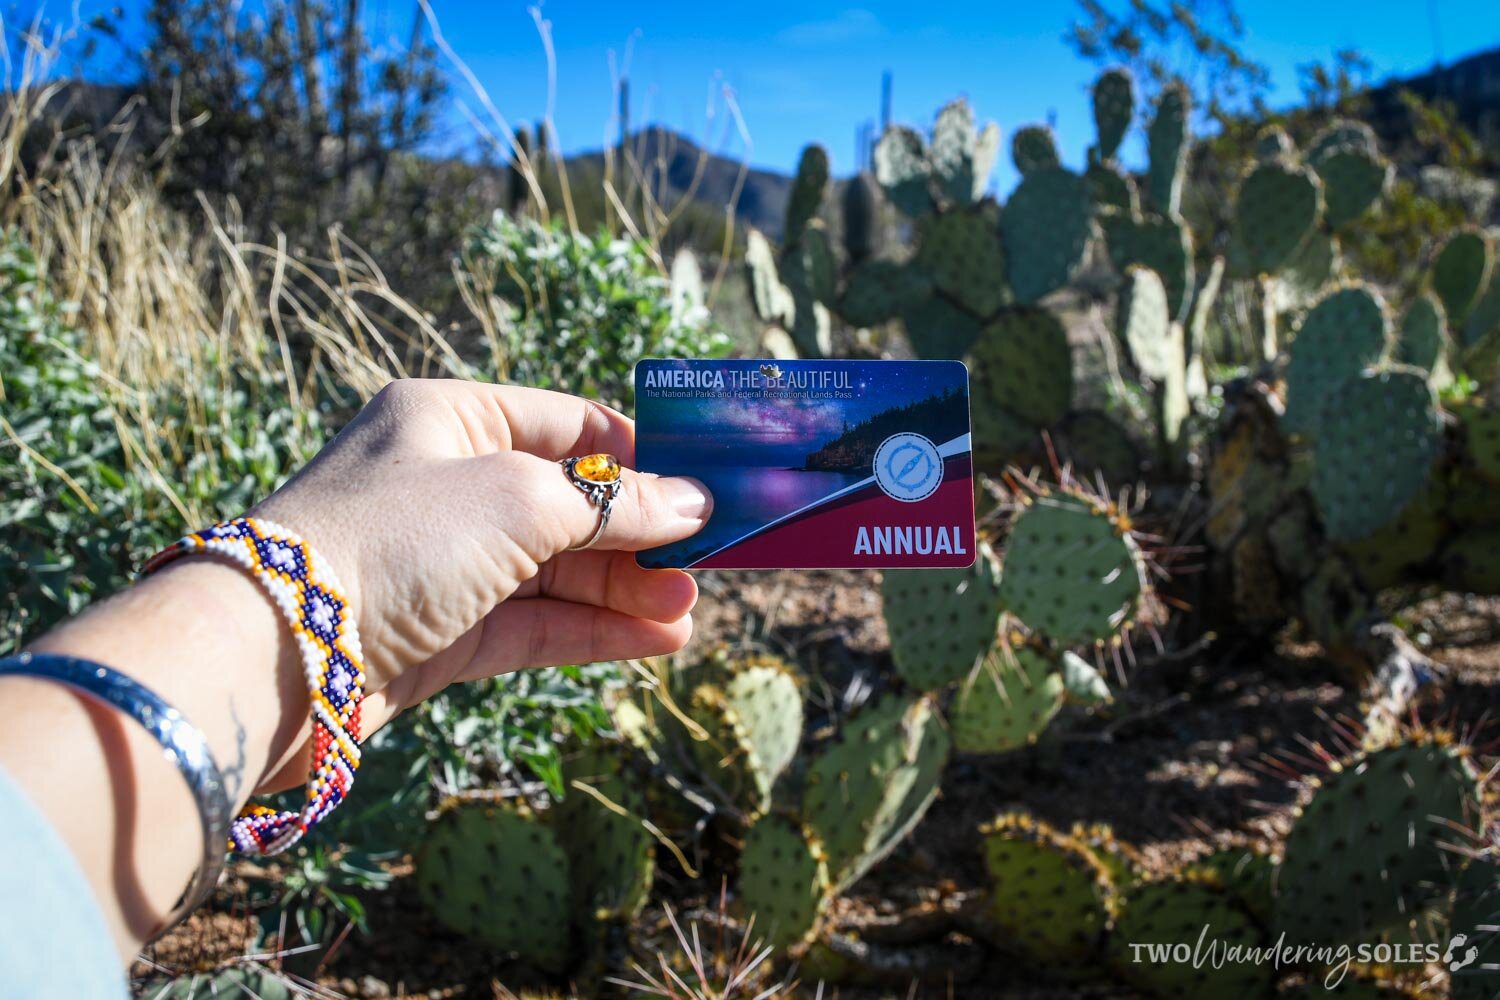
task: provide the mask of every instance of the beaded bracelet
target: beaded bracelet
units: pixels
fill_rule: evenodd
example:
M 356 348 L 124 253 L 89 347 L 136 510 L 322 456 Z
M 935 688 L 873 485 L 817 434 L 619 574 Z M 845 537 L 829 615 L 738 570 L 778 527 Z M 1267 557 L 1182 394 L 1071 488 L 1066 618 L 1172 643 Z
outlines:
M 296 843 L 310 828 L 329 814 L 346 797 L 359 765 L 360 707 L 366 679 L 357 629 L 332 569 L 309 545 L 284 528 L 263 519 L 246 517 L 228 521 L 184 537 L 149 560 L 142 573 L 149 574 L 187 554 L 208 554 L 222 557 L 249 571 L 271 597 L 291 627 L 299 648 L 312 706 L 313 754 L 302 811 L 288 812 L 252 804 L 243 809 L 230 827 L 229 848 L 252 855 L 274 855 Z

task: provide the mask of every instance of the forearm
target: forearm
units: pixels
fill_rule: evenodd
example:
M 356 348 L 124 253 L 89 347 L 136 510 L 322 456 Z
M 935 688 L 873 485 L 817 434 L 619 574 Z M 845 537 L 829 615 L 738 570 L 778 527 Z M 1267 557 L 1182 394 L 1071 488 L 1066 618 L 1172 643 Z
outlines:
M 235 808 L 302 748 L 307 726 L 307 696 L 287 628 L 256 584 L 242 571 L 201 557 L 174 565 L 41 638 L 31 649 L 78 656 L 112 667 L 154 691 L 202 731 L 225 778 L 227 791 Z M 0 730 L 0 764 L 46 815 L 73 852 L 94 889 L 122 956 L 130 958 L 173 905 L 203 857 L 196 805 L 182 777 L 163 756 L 160 744 L 133 721 L 59 684 L 27 678 L 0 678 L 0 703 L 6 704 L 8 725 Z

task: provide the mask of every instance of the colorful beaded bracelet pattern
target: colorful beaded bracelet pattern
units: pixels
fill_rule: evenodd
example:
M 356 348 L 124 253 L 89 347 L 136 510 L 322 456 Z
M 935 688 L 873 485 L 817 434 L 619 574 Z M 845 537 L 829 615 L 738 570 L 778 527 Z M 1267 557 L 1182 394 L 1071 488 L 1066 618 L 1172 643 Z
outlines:
M 312 706 L 313 754 L 303 810 L 288 813 L 251 803 L 232 823 L 229 840 L 230 849 L 251 855 L 273 855 L 290 847 L 346 797 L 360 762 L 360 708 L 366 678 L 356 626 L 331 567 L 302 540 L 280 526 L 259 518 L 239 518 L 184 537 L 149 560 L 142 574 L 149 574 L 180 557 L 192 554 L 210 554 L 224 558 L 249 571 L 267 591 L 290 625 L 300 651 Z

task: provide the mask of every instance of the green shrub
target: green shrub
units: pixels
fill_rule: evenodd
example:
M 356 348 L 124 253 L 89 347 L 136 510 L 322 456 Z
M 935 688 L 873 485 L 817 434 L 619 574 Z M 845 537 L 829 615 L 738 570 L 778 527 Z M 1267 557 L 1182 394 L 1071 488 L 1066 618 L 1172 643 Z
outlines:
M 31 250 L 8 234 L 0 238 L 0 484 L 0 652 L 4 654 L 62 618 L 125 584 L 146 556 L 204 522 L 241 513 L 314 454 L 324 438 L 318 414 L 297 409 L 277 377 L 238 360 L 210 357 L 189 388 L 165 378 L 155 385 L 123 385 L 90 358 L 87 338 L 68 323 L 69 310 L 51 299 Z
M 491 222 L 471 235 L 467 259 L 508 311 L 505 342 L 508 380 L 537 387 L 560 389 L 628 408 L 633 402 L 632 370 L 639 359 L 650 357 L 711 357 L 725 354 L 730 343 L 703 308 L 690 309 L 674 317 L 667 283 L 644 243 L 600 234 L 594 237 L 571 233 L 558 223 L 544 225 L 526 218 L 518 222 L 497 211 Z

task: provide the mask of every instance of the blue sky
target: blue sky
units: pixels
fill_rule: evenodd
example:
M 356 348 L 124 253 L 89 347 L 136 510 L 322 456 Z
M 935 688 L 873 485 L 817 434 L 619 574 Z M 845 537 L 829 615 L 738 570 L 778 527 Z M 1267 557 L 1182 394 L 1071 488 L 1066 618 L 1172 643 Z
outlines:
M 878 115 L 881 71 L 893 72 L 895 120 L 927 125 L 937 107 L 954 96 L 967 94 L 983 118 L 997 120 L 1007 135 L 1021 124 L 1053 119 L 1065 160 L 1078 164 L 1094 132 L 1085 88 L 1097 70 L 1076 56 L 1062 39 L 1078 8 L 1066 0 L 1019 3 L 972 2 L 703 4 L 668 0 L 646 3 L 551 0 L 540 9 L 551 30 L 557 61 L 555 120 L 562 145 L 570 151 L 599 147 L 613 132 L 613 72 L 629 68 L 633 124 L 658 121 L 756 165 L 788 171 L 805 141 L 824 142 L 840 175 L 853 167 L 855 126 Z M 1446 62 L 1500 43 L 1500 7 L 1492 0 L 1300 0 L 1248 0 L 1237 5 L 1248 30 L 1244 48 L 1272 70 L 1273 102 L 1291 102 L 1298 96 L 1296 66 L 1346 47 L 1357 48 L 1373 61 L 1375 79 L 1427 69 L 1439 55 Z M 514 122 L 535 120 L 547 110 L 547 60 L 528 3 L 518 0 L 432 0 L 444 35 L 482 83 L 500 112 Z M 367 20 L 376 42 L 398 46 L 406 38 L 416 0 L 366 0 Z M 720 95 L 731 90 L 749 134 L 748 146 L 741 142 Z M 461 110 L 449 122 L 448 143 L 473 143 L 473 132 Z M 995 178 L 1001 191 L 1014 184 L 1008 161 Z M 477 103 L 460 80 L 454 94 L 476 109 Z

